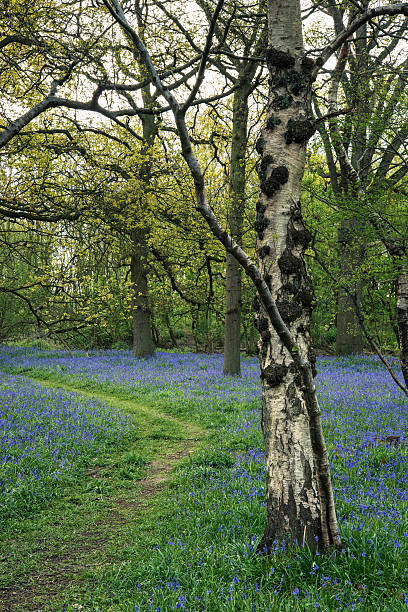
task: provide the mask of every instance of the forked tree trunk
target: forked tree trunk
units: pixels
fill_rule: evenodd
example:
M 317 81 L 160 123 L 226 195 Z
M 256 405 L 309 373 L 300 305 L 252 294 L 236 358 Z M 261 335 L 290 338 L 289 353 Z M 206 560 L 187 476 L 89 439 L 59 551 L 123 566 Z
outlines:
M 267 61 L 270 74 L 270 90 L 266 123 L 256 149 L 263 155 L 260 165 L 260 197 L 257 205 L 256 232 L 259 265 L 281 315 L 298 347 L 298 359 L 314 368 L 309 327 L 314 297 L 311 282 L 305 265 L 304 252 L 310 237 L 303 224 L 300 204 L 301 184 L 304 171 L 306 144 L 314 130 L 310 117 L 311 79 L 312 62 L 304 57 L 299 0 L 275 0 L 269 4 L 269 47 L 267 51 Z M 320 416 L 313 379 L 304 380 L 295 365 L 294 358 L 283 345 L 261 304 L 256 325 L 260 333 L 260 362 L 263 385 L 262 426 L 265 441 L 267 476 L 266 498 L 267 522 L 259 550 L 272 551 L 276 541 L 309 545 L 312 550 L 330 548 L 339 542 L 327 453 L 322 432 Z
M 145 230 L 133 230 L 131 237 L 132 243 L 131 266 L 132 302 L 133 336 L 133 353 L 135 357 L 145 357 L 153 354 L 154 350 L 154 345 L 152 337 L 150 311 L 148 300 L 147 257 L 147 250 Z
M 153 354 L 155 349 L 152 333 L 151 311 L 149 307 L 148 290 L 148 269 L 147 264 L 149 227 L 145 220 L 143 225 L 131 231 L 131 271 L 132 293 L 133 343 L 133 353 L 135 357 L 145 357 Z M 154 114 L 141 114 L 143 141 L 140 151 L 141 162 L 137 172 L 139 183 L 137 190 L 139 201 L 140 212 L 138 216 L 142 217 L 143 212 L 147 209 L 146 196 L 152 176 L 152 162 L 151 155 L 156 137 L 158 133 L 158 127 Z M 151 96 L 150 85 L 147 85 L 141 89 L 143 104 L 146 109 L 154 108 L 154 101 Z M 136 0 L 136 10 L 139 32 L 143 39 L 144 33 L 144 27 L 141 7 Z M 138 53 L 135 53 L 135 59 L 143 76 L 148 76 L 148 72 Z
M 182 105 L 162 82 L 149 53 L 137 33 L 131 28 L 120 6 L 110 10 L 137 47 L 155 85 L 172 109 L 183 155 L 195 184 L 197 210 L 201 213 L 215 236 L 238 260 L 256 287 L 260 301 L 258 327 L 261 334 L 261 372 L 263 380 L 263 427 L 267 457 L 267 519 L 265 532 L 259 548 L 267 551 L 274 550 L 275 540 L 308 544 L 311 549 L 329 549 L 340 545 L 327 452 L 323 437 L 320 413 L 313 377 L 309 326 L 313 294 L 303 255 L 310 237 L 302 222 L 299 198 L 304 167 L 306 142 L 315 129 L 309 117 L 311 97 L 311 77 L 317 74 L 320 66 L 367 20 L 377 15 L 406 13 L 405 4 L 380 7 L 362 15 L 324 49 L 317 66 L 304 55 L 301 19 L 300 0 L 268 0 L 269 46 L 266 57 L 270 73 L 270 91 L 266 125 L 257 148 L 264 155 L 260 167 L 261 188 L 256 226 L 258 236 L 257 250 L 263 274 L 250 258 L 222 227 L 208 204 L 203 171 L 193 150 L 185 118 L 203 80 L 217 19 L 224 2 L 219 0 L 213 13 L 196 81 L 186 101 Z
M 131 272 L 132 294 L 133 342 L 133 353 L 135 357 L 145 357 L 153 354 L 155 349 L 152 333 L 151 311 L 149 307 L 148 290 L 148 269 L 147 265 L 148 253 L 148 239 L 149 229 L 146 225 L 131 231 Z M 146 116 L 142 121 L 144 141 L 141 151 L 142 162 L 138 171 L 139 184 L 138 189 L 140 194 L 139 199 L 139 204 L 141 211 L 146 207 L 143 199 L 146 195 L 151 177 L 151 163 L 150 154 L 157 132 L 157 127 L 153 118 Z
M 229 220 L 230 234 L 237 243 L 241 245 L 243 220 L 245 200 L 245 160 L 247 140 L 248 105 L 247 94 L 248 84 L 244 83 L 235 91 L 233 106 L 233 121 L 231 151 L 230 180 L 230 201 Z M 226 292 L 224 352 L 223 375 L 240 375 L 240 370 L 241 318 L 241 307 L 242 303 L 241 292 L 241 266 L 230 252 L 226 253 L 226 273 L 225 288 Z
M 299 198 L 305 163 L 305 145 L 314 129 L 309 117 L 311 94 L 311 75 L 315 65 L 304 57 L 299 0 L 271 0 L 268 9 L 270 47 L 266 53 L 271 75 L 270 96 L 266 126 L 257 148 L 264 154 L 260 167 L 261 189 L 256 226 L 258 236 L 257 247 L 263 276 L 249 257 L 221 226 L 208 204 L 203 172 L 193 151 L 185 119 L 191 96 L 182 107 L 171 92 L 164 87 L 146 49 L 134 32 L 133 39 L 143 54 L 155 84 L 172 108 L 184 158 L 194 179 L 198 211 L 202 214 L 214 235 L 238 260 L 255 285 L 262 304 L 257 326 L 261 334 L 261 372 L 263 380 L 263 416 L 262 421 L 267 457 L 267 523 L 260 550 L 274 550 L 275 540 L 309 545 L 311 549 L 329 549 L 340 544 L 339 540 L 327 452 L 322 432 L 320 412 L 313 380 L 309 325 L 313 295 L 303 256 L 309 235 L 302 222 Z M 212 29 L 222 6 L 221 0 L 214 11 Z M 198 87 L 204 76 L 204 62 L 199 70 Z M 206 53 L 210 48 L 212 28 L 207 38 Z

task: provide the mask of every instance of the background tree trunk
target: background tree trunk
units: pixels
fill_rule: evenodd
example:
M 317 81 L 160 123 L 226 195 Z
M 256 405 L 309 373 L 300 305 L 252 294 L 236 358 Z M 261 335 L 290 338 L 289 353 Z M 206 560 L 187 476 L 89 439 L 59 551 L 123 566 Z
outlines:
M 148 247 L 147 240 L 149 232 L 149 228 L 143 219 L 143 225 L 131 232 L 132 251 L 131 258 L 132 300 L 133 335 L 133 352 L 135 357 L 141 357 L 152 355 L 155 349 L 152 333 L 151 313 L 148 302 L 148 270 L 147 265 Z M 158 128 L 155 117 L 146 113 L 141 116 L 143 139 L 140 154 L 142 161 L 138 170 L 139 188 L 139 196 L 140 218 L 147 207 L 146 202 L 144 202 L 152 176 L 152 165 L 151 152 L 158 133 Z M 154 102 L 151 93 L 149 84 L 141 89 L 143 104 L 146 109 L 154 108 Z M 143 40 L 144 32 L 144 26 L 142 14 L 143 2 L 136 1 L 138 27 L 139 33 Z M 148 77 L 148 72 L 138 53 L 134 52 L 135 59 L 143 76 Z
M 360 198 L 358 185 L 367 183 L 369 168 L 359 167 L 367 144 L 367 126 L 371 112 L 366 97 L 370 95 L 367 26 L 366 22 L 356 33 L 355 52 L 350 52 L 349 44 L 340 51 L 338 69 L 338 76 L 334 70 L 335 85 L 333 92 L 335 96 L 331 110 L 337 108 L 338 86 L 341 78 L 345 78 L 344 70 L 347 60 L 350 68 L 349 79 L 349 104 L 354 109 L 352 134 L 349 135 L 350 141 L 348 154 L 344 143 L 348 137 L 345 133 L 341 135 L 337 127 L 333 127 L 332 135 L 340 140 L 336 146 L 341 147 L 340 162 L 343 196 L 346 200 L 354 194 L 355 202 L 359 203 Z M 339 267 L 345 283 L 355 298 L 358 308 L 361 304 L 364 279 L 361 271 L 365 252 L 363 220 L 352 213 L 349 218 L 343 220 L 338 231 L 339 240 L 338 245 Z M 349 295 L 340 288 L 338 294 L 336 349 L 338 354 L 362 353 L 364 348 L 363 334 L 358 319 L 355 308 Z
M 405 384 L 408 388 L 408 274 L 405 260 L 400 266 L 400 271 L 397 280 L 397 318 L 398 336 L 400 352 L 400 362 Z
M 363 281 L 361 275 L 361 268 L 363 261 L 362 245 L 360 244 L 358 230 L 360 223 L 354 218 L 343 221 L 338 233 L 338 249 L 339 265 L 344 282 L 349 288 L 354 297 L 359 308 L 362 301 L 362 291 Z M 337 308 L 336 353 L 343 354 L 362 353 L 364 348 L 363 334 L 358 319 L 354 302 L 349 293 L 339 286 L 337 298 Z
M 178 345 L 176 337 L 169 318 L 168 312 L 165 312 L 164 319 L 166 326 L 168 330 L 173 347 L 177 349 Z
M 151 327 L 150 310 L 148 300 L 147 261 L 147 250 L 145 230 L 136 230 L 132 232 L 131 278 L 132 288 L 132 309 L 133 331 L 133 353 L 135 357 L 145 357 L 153 354 L 154 350 L 154 345 L 152 337 Z
M 233 105 L 233 122 L 231 152 L 230 181 L 230 206 L 228 218 L 231 235 L 240 246 L 242 242 L 242 231 L 245 200 L 245 159 L 247 143 L 248 103 L 248 93 L 246 84 L 241 84 L 239 88 L 235 91 Z M 226 275 L 225 288 L 226 292 L 225 321 L 224 355 L 223 370 L 224 375 L 240 375 L 241 319 L 241 267 L 232 254 L 227 251 L 226 256 Z

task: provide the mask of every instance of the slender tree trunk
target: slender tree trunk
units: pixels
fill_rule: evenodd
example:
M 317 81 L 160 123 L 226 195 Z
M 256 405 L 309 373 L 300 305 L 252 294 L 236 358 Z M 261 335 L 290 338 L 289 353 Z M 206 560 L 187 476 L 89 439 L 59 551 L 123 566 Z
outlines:
M 256 348 L 255 329 L 252 325 L 249 334 L 249 353 L 250 355 L 254 355 L 256 352 Z
M 199 315 L 199 311 L 192 311 L 191 314 L 191 330 L 194 342 L 195 352 L 197 353 L 199 352 L 198 331 L 197 329 L 198 325 Z
M 310 237 L 303 224 L 300 204 L 301 182 L 304 173 L 306 144 L 314 130 L 310 116 L 311 83 L 310 72 L 312 64 L 304 58 L 299 0 L 274 0 L 269 3 L 269 45 L 267 61 L 271 79 L 267 119 L 256 149 L 263 154 L 259 169 L 260 181 L 260 197 L 257 205 L 256 232 L 259 265 L 283 320 L 287 325 L 298 348 L 300 359 L 307 364 L 307 371 L 314 367 L 309 326 L 314 297 L 311 283 L 303 256 Z M 257 327 L 260 334 L 260 363 L 263 389 L 262 427 L 265 441 L 267 476 L 267 523 L 259 550 L 268 552 L 273 550 L 276 542 L 307 544 L 312 550 L 329 548 L 338 543 L 338 533 L 327 453 L 323 437 L 319 409 L 313 379 L 303 380 L 290 353 L 283 345 L 263 307 L 259 305 Z
M 149 305 L 148 289 L 147 246 L 147 231 L 143 229 L 131 231 L 131 301 L 133 328 L 133 353 L 135 357 L 145 357 L 153 354 L 155 349 L 151 331 L 151 313 Z
M 154 346 L 151 329 L 150 310 L 148 300 L 147 261 L 146 262 L 147 254 L 146 235 L 144 230 L 134 230 L 131 235 L 132 243 L 131 268 L 132 300 L 133 336 L 133 353 L 135 357 L 145 357 L 153 354 L 154 350 Z
M 174 348 L 178 349 L 178 345 L 177 340 L 175 336 L 174 331 L 171 325 L 168 313 L 166 312 L 164 316 L 165 323 L 169 332 L 170 337 Z
M 231 151 L 230 180 L 230 199 L 229 222 L 230 234 L 241 246 L 243 220 L 245 200 L 245 160 L 247 141 L 248 104 L 248 90 L 245 82 L 235 91 L 233 105 L 233 121 Z M 240 375 L 241 319 L 241 267 L 232 254 L 227 251 L 226 258 L 226 279 L 225 283 L 226 293 L 225 318 L 224 357 L 223 370 L 224 375 Z
M 152 334 L 153 342 L 154 342 L 156 346 L 158 346 L 160 341 L 160 335 L 158 330 L 153 321 L 152 326 Z
M 226 292 L 225 299 L 225 324 L 224 347 L 223 375 L 240 375 L 241 371 L 240 364 L 241 322 L 241 269 L 239 265 L 231 254 L 227 252 L 226 257 L 226 275 L 225 288 Z
M 361 268 L 363 261 L 363 249 L 359 239 L 360 223 L 354 218 L 343 221 L 338 233 L 338 247 L 339 265 L 344 282 L 355 296 L 358 306 L 360 306 L 362 299 L 362 291 L 363 281 L 361 277 Z M 338 354 L 362 353 L 364 348 L 363 334 L 356 313 L 355 305 L 349 293 L 340 287 L 338 291 L 337 302 L 336 350 Z
M 349 217 L 343 219 L 338 230 L 338 257 L 342 280 L 341 284 L 349 289 L 350 293 L 339 287 L 337 294 L 336 340 L 336 349 L 339 354 L 360 353 L 363 349 L 363 335 L 359 324 L 355 306 L 360 307 L 362 292 L 362 280 L 360 272 L 364 254 L 361 234 L 362 224 L 351 211 Z M 358 169 L 358 160 L 362 154 L 361 150 L 362 142 L 365 138 L 365 131 L 362 127 L 361 123 L 356 127 L 357 133 L 352 140 L 352 160 L 350 160 L 344 142 L 345 134 L 340 132 L 337 122 L 332 120 L 329 125 L 331 140 L 339 162 L 341 181 L 337 181 L 337 172 L 331 152 L 328 159 L 331 170 L 330 174 L 333 191 L 337 198 L 340 210 L 344 206 L 344 202 L 353 198 L 359 203 L 362 194 L 360 178 L 353 164 L 353 161 Z M 338 94 L 339 88 L 349 56 L 349 47 L 347 43 L 342 46 L 337 58 L 337 62 L 332 74 L 328 97 L 328 112 L 336 112 L 338 108 Z M 362 101 L 358 99 L 353 101 L 351 107 L 360 109 L 360 114 L 364 114 L 364 108 L 361 108 Z
M 249 331 L 246 325 L 244 319 L 242 322 L 244 335 L 245 347 L 245 352 L 248 356 L 250 353 L 250 346 Z
M 408 388 L 408 273 L 406 265 L 402 265 L 397 280 L 397 317 L 398 335 L 400 350 L 400 362 L 405 384 Z
M 253 355 L 256 353 L 255 330 L 254 326 L 250 324 L 249 330 L 243 319 L 243 325 L 245 341 L 245 349 L 246 355 Z

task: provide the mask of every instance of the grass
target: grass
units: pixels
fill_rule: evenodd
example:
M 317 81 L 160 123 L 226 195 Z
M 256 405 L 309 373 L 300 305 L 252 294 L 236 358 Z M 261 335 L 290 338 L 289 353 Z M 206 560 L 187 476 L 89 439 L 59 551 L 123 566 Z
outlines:
M 117 407 L 130 412 L 135 407 L 136 429 L 143 428 L 145 419 L 153 418 L 154 430 L 147 424 L 135 449 L 108 454 L 98 469 L 104 470 L 106 484 L 88 492 L 89 476 L 65 497 L 54 500 L 52 507 L 24 520 L 21 535 L 17 521 L 7 537 L 16 543 L 12 567 L 25 552 L 28 575 L 33 575 L 54 549 L 69 551 L 72 539 L 82 551 L 74 570 L 61 573 L 69 578 L 57 591 L 52 579 L 45 577 L 44 588 L 53 586 L 42 609 L 56 611 L 82 609 L 88 612 L 131 610 L 245 611 L 350 610 L 407 610 L 408 585 L 408 543 L 407 539 L 408 459 L 405 446 L 391 447 L 377 441 L 390 434 L 408 435 L 408 407 L 375 359 L 367 358 L 337 360 L 330 358 L 320 360 L 319 392 L 334 480 L 335 494 L 345 552 L 331 557 L 313 555 L 305 549 L 278 549 L 269 560 L 258 556 L 255 550 L 264 526 L 264 461 L 259 423 L 259 387 L 255 361 L 245 364 L 243 380 L 224 380 L 216 371 L 218 357 L 178 355 L 137 362 L 120 351 L 84 359 L 81 353 L 70 361 L 62 353 L 34 355 L 8 353 L 3 364 L 10 370 L 28 373 L 30 361 L 36 374 L 68 388 L 69 377 L 87 393 L 103 402 L 114 396 Z M 140 454 L 152 442 L 151 452 L 143 460 L 151 462 L 166 437 L 167 453 L 174 453 L 180 443 L 177 437 L 193 438 L 178 421 L 182 418 L 192 423 L 205 424 L 209 432 L 206 445 L 176 470 L 170 488 L 163 487 L 157 497 L 149 497 L 142 509 L 136 495 L 134 478 L 123 477 L 129 466 L 138 465 Z M 46 541 L 46 552 L 36 551 L 39 539 L 27 543 L 34 526 Z M 86 539 L 102 540 L 102 546 L 86 548 Z M 73 515 L 69 503 L 70 496 L 84 501 L 73 504 Z M 61 527 L 61 516 L 68 521 L 72 513 L 73 522 Z M 14 585 L 21 572 L 8 579 Z M 170 417 L 163 424 L 162 410 Z M 167 369 L 172 368 L 175 382 Z M 6 555 L 7 543 L 0 555 Z
M 70 482 L 75 480 L 78 474 L 92 458 L 119 444 L 126 446 L 137 437 L 134 421 L 118 411 L 112 411 L 109 406 L 92 398 L 44 387 L 24 378 L 9 375 L 3 376 L 0 382 L 0 460 L 2 467 L 0 474 L 0 522 L 11 516 L 20 516 L 31 509 L 35 509 L 55 495 Z
M 160 469 L 165 478 L 169 478 L 169 471 L 179 458 L 180 450 L 193 449 L 202 435 L 201 429 L 193 424 L 182 422 L 151 407 L 137 403 L 133 400 L 117 399 L 105 393 L 93 393 L 81 392 L 79 401 L 95 400 L 131 416 L 137 434 L 113 444 L 99 448 L 95 456 L 81 462 L 82 471 L 76 470 L 74 480 L 63 480 L 48 506 L 40 502 L 35 510 L 31 504 L 20 510 L 17 516 L 9 518 L 3 524 L 0 546 L 0 609 L 25 610 L 43 609 L 54 610 L 59 608 L 58 602 L 68 598 L 71 605 L 93 585 L 93 573 L 100 574 L 102 568 L 109 566 L 111 559 L 123 553 L 125 542 L 130 546 L 134 538 L 134 531 L 144 530 L 147 501 L 161 489 Z M 77 389 L 61 384 L 68 397 L 72 397 Z M 151 469 L 152 462 L 159 463 L 162 457 L 165 465 Z

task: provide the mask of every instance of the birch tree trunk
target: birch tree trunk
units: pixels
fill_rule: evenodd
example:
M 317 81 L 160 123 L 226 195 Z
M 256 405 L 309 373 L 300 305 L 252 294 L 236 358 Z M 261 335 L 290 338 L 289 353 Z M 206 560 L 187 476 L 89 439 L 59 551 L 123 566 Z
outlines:
M 230 234 L 241 246 L 244 208 L 245 202 L 245 160 L 247 140 L 248 105 L 246 84 L 241 84 L 234 94 L 233 109 L 233 121 L 231 151 L 230 190 L 230 203 L 229 218 Z M 226 276 L 225 287 L 226 291 L 225 322 L 224 353 L 223 371 L 224 375 L 240 375 L 241 313 L 241 267 L 233 255 L 227 251 L 226 256 Z
M 283 320 L 289 329 L 299 352 L 298 357 L 314 370 L 309 327 L 314 297 L 311 283 L 303 257 L 310 237 L 303 224 L 300 204 L 301 184 L 304 171 L 306 144 L 314 130 L 310 115 L 312 62 L 304 56 L 299 0 L 272 0 L 268 6 L 269 29 L 269 46 L 266 57 L 270 74 L 270 89 L 266 123 L 256 149 L 263 155 L 259 166 L 260 190 L 255 227 L 257 234 L 257 249 L 259 265 Z M 266 491 L 267 523 L 259 549 L 267 552 L 273 550 L 276 541 L 307 545 L 313 550 L 330 548 L 339 542 L 327 454 L 322 432 L 319 409 L 312 377 L 306 384 L 296 367 L 293 356 L 282 343 L 263 307 L 259 305 L 257 327 L 261 337 L 259 345 L 261 376 L 263 382 L 262 423 L 266 453 L 267 475 Z

